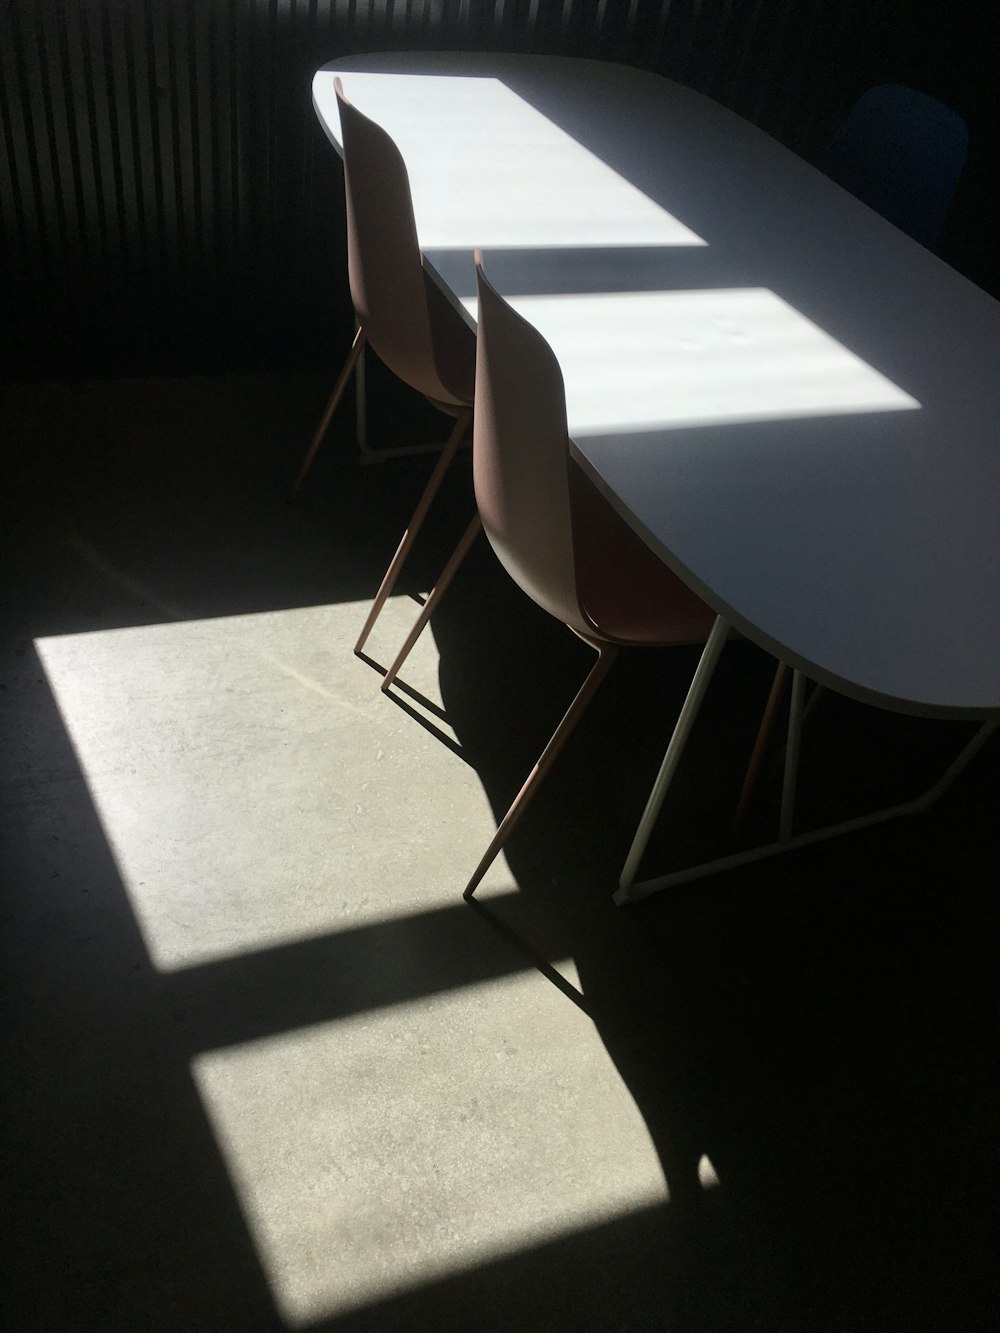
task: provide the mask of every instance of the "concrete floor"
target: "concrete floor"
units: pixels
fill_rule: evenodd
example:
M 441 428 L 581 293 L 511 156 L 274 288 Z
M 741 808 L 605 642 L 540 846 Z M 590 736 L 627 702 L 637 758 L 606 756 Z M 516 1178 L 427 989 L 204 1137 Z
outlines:
M 5 537 L 8 602 L 2 639 L 6 1218 L 5 1327 L 15 1330 L 642 1330 L 994 1328 L 1000 1067 L 995 746 L 930 816 L 614 910 L 609 892 L 694 662 L 688 650 L 623 659 L 472 908 L 460 888 L 590 661 L 586 650 L 513 588 L 485 548 L 476 552 L 405 672 L 407 692 L 384 699 L 377 672 L 349 651 L 372 591 L 429 464 L 426 458 L 360 468 L 343 419 L 294 507 L 284 497 L 327 384 L 307 375 L 8 387 L 0 395 L 12 477 Z M 830 698 L 806 736 L 806 812 L 830 813 L 919 788 L 968 730 L 886 716 Z M 746 643 L 730 646 L 650 860 L 718 849 L 719 809 L 730 808 L 771 673 L 769 660 Z M 467 458 L 451 480 L 404 582 L 370 643 L 374 660 L 386 663 L 472 506 Z M 389 390 L 376 438 L 440 430 L 423 408 Z M 774 816 L 773 783 L 758 805 L 759 830 Z

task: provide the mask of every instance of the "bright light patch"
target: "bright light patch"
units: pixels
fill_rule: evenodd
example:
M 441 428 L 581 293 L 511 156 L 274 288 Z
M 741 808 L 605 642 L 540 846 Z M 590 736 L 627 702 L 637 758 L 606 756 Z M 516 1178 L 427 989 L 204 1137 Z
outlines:
M 342 76 L 346 96 L 388 132 L 400 150 L 407 165 L 420 245 L 423 250 L 487 247 L 701 246 L 702 239 L 497 79 L 346 72 Z M 331 73 L 318 74 L 313 84 L 314 101 L 325 124 L 336 130 L 340 123 Z
M 769 290 L 747 289 L 613 293 L 594 295 L 509 296 L 510 303 L 549 341 L 564 371 L 570 436 L 574 438 L 734 422 L 917 409 L 921 404 Z M 472 299 L 463 302 L 474 317 L 477 303 Z
M 378 692 L 378 676 L 350 651 L 369 604 L 360 602 L 45 638 L 36 646 L 153 963 L 164 971 L 395 918 L 414 911 L 412 884 L 421 883 L 420 911 L 451 906 L 496 826 L 480 783 L 469 765 Z M 371 642 L 371 654 L 387 662 L 417 614 L 415 602 L 402 596 L 387 603 Z M 404 671 L 408 682 L 432 698 L 437 692 L 437 654 L 432 633 L 425 633 Z
M 535 974 L 477 986 L 474 1003 L 467 993 L 450 994 L 198 1057 L 194 1075 L 281 1315 L 293 1326 L 307 1325 L 667 1200 L 661 1168 L 640 1115 L 588 1019 Z
M 719 1187 L 720 1181 L 713 1165 L 709 1157 L 703 1154 L 699 1160 L 698 1167 L 698 1176 L 702 1189 L 706 1191 Z

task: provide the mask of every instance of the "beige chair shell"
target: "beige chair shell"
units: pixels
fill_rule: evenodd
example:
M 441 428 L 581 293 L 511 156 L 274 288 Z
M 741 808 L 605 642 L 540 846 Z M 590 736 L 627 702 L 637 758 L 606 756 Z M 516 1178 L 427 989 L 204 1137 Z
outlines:
M 350 292 L 360 330 L 292 488 L 297 489 L 309 469 L 366 341 L 397 377 L 426 396 L 440 410 L 455 417 L 455 424 L 380 586 L 354 650 L 360 652 L 395 582 L 470 421 L 475 379 L 475 336 L 426 272 L 418 244 L 408 178 L 404 162 L 391 137 L 347 100 L 339 77 L 334 85 L 340 110 L 344 162 Z
M 376 354 L 405 382 L 437 404 L 453 410 L 469 408 L 474 392 L 475 336 L 425 272 L 419 247 L 406 167 L 392 137 L 348 102 L 338 77 L 335 84 L 341 120 L 344 155 L 349 283 L 356 316 Z
M 570 456 L 563 381 L 556 358 L 544 338 L 503 300 L 486 278 L 477 252 L 479 319 L 473 465 L 478 515 L 463 537 L 382 685 L 386 691 L 450 582 L 481 525 L 505 569 L 538 604 L 565 623 L 598 652 L 597 661 L 510 808 L 466 888 L 465 897 L 470 898 L 590 702 L 621 646 L 705 642 L 716 615 L 647 548 L 600 494 Z

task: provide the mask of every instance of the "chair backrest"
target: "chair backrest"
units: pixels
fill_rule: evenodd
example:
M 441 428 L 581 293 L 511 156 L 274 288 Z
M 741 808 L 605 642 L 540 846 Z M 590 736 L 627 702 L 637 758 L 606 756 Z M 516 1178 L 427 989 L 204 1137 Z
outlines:
M 338 77 L 334 84 L 339 106 L 344 157 L 349 277 L 352 300 L 358 320 L 374 350 L 396 375 L 430 398 L 449 403 L 467 403 L 470 389 L 455 386 L 460 377 L 440 363 L 428 302 L 427 283 L 417 237 L 408 176 L 401 154 L 390 136 L 348 101 Z M 443 336 L 440 340 L 449 349 L 454 340 Z M 448 314 L 460 322 L 456 311 Z
M 933 250 L 938 245 L 967 152 L 968 130 L 962 118 L 954 111 L 925 94 L 903 86 L 887 84 L 873 87 L 859 98 L 817 163 L 821 170 L 913 238 Z
M 594 633 L 580 607 L 576 585 L 571 510 L 565 392 L 559 364 L 545 339 L 504 301 L 484 275 L 481 254 L 476 252 L 478 327 L 473 454 L 473 476 L 478 510 L 490 542 L 508 573 L 540 606 L 582 634 Z

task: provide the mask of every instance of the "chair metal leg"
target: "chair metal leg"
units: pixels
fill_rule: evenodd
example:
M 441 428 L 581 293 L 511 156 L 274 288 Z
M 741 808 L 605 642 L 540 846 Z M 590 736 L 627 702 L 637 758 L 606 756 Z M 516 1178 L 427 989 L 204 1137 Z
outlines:
M 785 746 L 774 756 L 765 776 L 761 778 L 761 770 L 790 668 L 779 662 L 745 776 L 730 834 L 735 837 L 739 833 L 755 791 L 762 782 L 770 782 L 779 766 L 786 763 Z M 805 727 L 825 691 L 822 685 L 814 683 L 812 691 L 801 712 L 801 727 Z
M 611 643 L 597 646 L 598 658 L 563 718 L 500 824 L 494 837 L 465 888 L 463 896 L 466 901 L 471 900 L 479 884 L 519 820 L 597 691 L 618 654 L 619 648 Z
M 427 454 L 439 454 L 444 446 L 440 442 L 389 446 L 371 447 L 368 442 L 367 384 L 366 355 L 363 347 L 355 369 L 356 436 L 361 465 L 378 465 L 394 459 Z
M 291 492 L 292 496 L 297 492 L 312 464 L 348 383 L 358 364 L 365 342 L 366 335 L 359 325 L 346 361 L 339 375 L 332 393 L 328 401 L 314 435 L 304 457 Z
M 773 678 L 771 688 L 755 741 L 742 786 L 732 827 L 732 834 L 736 834 L 741 827 L 758 782 L 759 772 L 768 746 L 790 668 L 784 663 L 779 662 Z
M 716 619 L 697 666 L 659 771 L 639 824 L 621 874 L 615 901 L 621 903 L 629 900 L 629 892 L 670 784 L 676 771 L 729 632 L 729 626 L 720 614 Z
M 362 346 L 357 364 L 356 377 L 355 415 L 356 419 L 356 438 L 359 450 L 363 461 L 370 451 L 367 442 L 367 369 L 366 364 L 367 358 Z
M 465 558 L 483 526 L 478 512 L 470 523 L 426 600 L 417 619 L 397 655 L 388 669 L 380 687 L 383 694 L 388 692 L 406 659 Z
M 787 737 L 784 760 L 784 769 L 779 827 L 779 841 L 787 842 L 791 839 L 793 823 L 803 716 L 803 703 L 806 677 L 796 669 L 793 674 Z
M 391 593 L 429 509 L 460 443 L 471 418 L 471 409 L 463 409 L 457 417 L 453 429 L 442 451 L 432 474 L 416 507 L 381 583 L 354 649 L 355 653 L 360 653 L 385 602 Z

